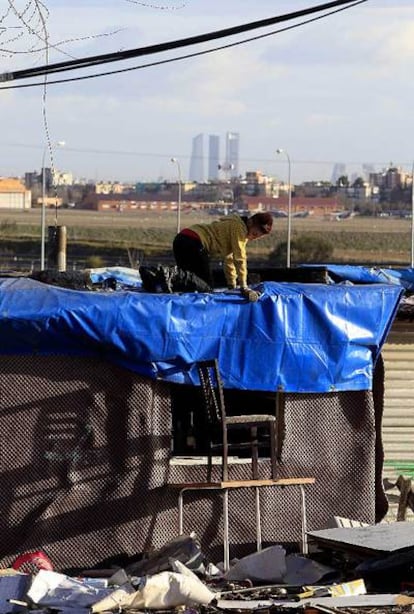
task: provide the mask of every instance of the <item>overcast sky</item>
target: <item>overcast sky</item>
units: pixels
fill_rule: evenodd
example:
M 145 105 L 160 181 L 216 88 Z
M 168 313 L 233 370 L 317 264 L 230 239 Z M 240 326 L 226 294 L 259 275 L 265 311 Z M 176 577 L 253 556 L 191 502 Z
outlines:
M 414 156 L 414 0 L 371 0 L 314 22 L 244 44 L 197 57 L 98 78 L 47 85 L 45 102 L 41 86 L 0 91 L 0 176 L 18 175 L 40 169 L 48 132 L 51 143 L 65 140 L 65 148 L 53 148 L 55 168 L 95 180 L 143 181 L 177 178 L 177 166 L 170 162 L 174 155 L 180 162 L 183 179 L 188 177 L 192 138 L 200 133 L 221 135 L 223 162 L 225 132 L 231 131 L 240 133 L 240 171 L 259 170 L 283 180 L 287 172 L 286 157 L 275 153 L 277 148 L 285 148 L 291 159 L 292 181 L 330 179 L 334 162 L 344 163 L 348 174 L 360 173 L 362 164 L 372 164 L 378 171 L 392 163 L 411 172 Z M 312 0 L 191 0 L 138 2 L 134 0 L 44 0 L 41 17 L 37 0 L 15 0 L 0 10 L 0 73 L 4 73 L 89 56 L 136 48 L 210 32 L 288 13 L 323 3 Z M 165 53 L 50 76 L 48 80 L 67 79 L 133 67 L 217 47 L 301 23 L 302 18 L 244 34 Z M 41 39 L 46 28 L 49 44 L 48 59 Z M 16 85 L 43 81 L 42 77 L 9 83 Z

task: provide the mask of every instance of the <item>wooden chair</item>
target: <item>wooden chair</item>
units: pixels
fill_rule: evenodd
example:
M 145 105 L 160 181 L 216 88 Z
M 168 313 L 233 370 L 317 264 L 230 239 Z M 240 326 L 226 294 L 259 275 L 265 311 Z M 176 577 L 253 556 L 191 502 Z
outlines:
M 228 481 L 228 463 L 229 449 L 251 449 L 252 479 L 258 479 L 258 468 L 259 448 L 265 446 L 270 449 L 271 469 L 272 480 L 277 478 L 277 427 L 276 416 L 268 414 L 243 415 L 227 416 L 222 381 L 220 374 L 217 359 L 198 362 L 197 366 L 202 393 L 202 401 L 206 430 L 208 466 L 208 479 L 211 479 L 213 453 L 218 450 L 221 455 L 221 481 Z M 233 428 L 246 431 L 249 438 L 233 444 L 229 442 L 229 430 Z M 258 433 L 260 427 L 268 428 L 268 440 L 264 442 L 259 442 Z
M 208 478 L 206 482 L 169 484 L 178 491 L 178 517 L 179 533 L 183 535 L 184 525 L 184 493 L 192 491 L 200 495 L 205 494 L 209 491 L 217 491 L 222 495 L 223 507 L 223 535 L 224 569 L 228 571 L 230 563 L 229 514 L 229 490 L 255 488 L 255 526 L 257 551 L 261 550 L 262 545 L 260 488 L 299 488 L 300 500 L 301 534 L 300 547 L 302 553 L 308 554 L 305 491 L 305 486 L 315 484 L 315 477 L 277 478 L 277 426 L 276 415 L 263 414 L 227 416 L 222 381 L 216 359 L 198 362 L 197 367 L 201 386 L 206 432 L 208 463 Z M 251 451 L 252 479 L 236 480 L 229 480 L 228 471 L 228 454 L 233 445 L 238 449 L 248 447 Z M 271 467 L 271 479 L 258 479 L 258 464 L 259 448 L 265 444 L 270 451 Z M 212 460 L 214 451 L 219 451 L 221 456 L 221 481 L 211 482 Z M 231 444 L 227 432 L 232 428 L 244 429 L 249 435 L 248 440 Z M 257 436 L 259 427 L 267 427 L 269 438 L 263 445 Z

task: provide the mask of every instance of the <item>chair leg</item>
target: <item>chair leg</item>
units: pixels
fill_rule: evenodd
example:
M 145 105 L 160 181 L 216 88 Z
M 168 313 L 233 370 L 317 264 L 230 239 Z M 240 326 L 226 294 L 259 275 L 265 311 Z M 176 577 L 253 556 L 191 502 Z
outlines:
M 224 571 L 228 571 L 230 567 L 230 550 L 229 527 L 229 497 L 228 488 L 220 489 L 221 491 L 223 506 L 223 557 Z M 192 491 L 198 491 L 197 487 L 193 487 L 189 486 L 181 489 L 178 495 L 178 525 L 179 535 L 183 535 L 184 513 L 184 494 L 187 490 Z M 214 487 L 210 490 L 214 491 Z
M 255 496 L 256 518 L 256 538 L 257 550 L 258 552 L 262 550 L 262 542 L 261 519 L 260 496 L 260 489 L 257 487 L 255 487 Z
M 250 431 L 251 437 L 251 442 L 252 464 L 252 471 L 253 479 L 258 479 L 258 427 L 251 427 Z
M 212 450 L 210 445 L 208 452 L 207 463 L 207 480 L 208 482 L 212 481 Z
M 178 522 L 179 526 L 178 529 L 179 535 L 183 535 L 183 496 L 184 490 L 180 490 L 179 492 L 178 499 Z
M 307 531 L 306 503 L 305 496 L 305 490 L 303 485 L 299 485 L 300 490 L 301 504 L 301 550 L 302 554 L 308 554 Z
M 271 465 L 271 469 L 272 479 L 277 479 L 277 441 L 276 443 L 277 434 L 276 423 L 271 421 L 270 426 L 270 445 Z
M 222 480 L 227 482 L 228 478 L 228 439 L 227 428 L 228 427 L 224 426 L 222 436 Z
M 223 537 L 224 571 L 227 572 L 230 568 L 230 563 L 229 540 L 229 510 L 228 493 L 228 489 L 224 489 L 223 492 Z

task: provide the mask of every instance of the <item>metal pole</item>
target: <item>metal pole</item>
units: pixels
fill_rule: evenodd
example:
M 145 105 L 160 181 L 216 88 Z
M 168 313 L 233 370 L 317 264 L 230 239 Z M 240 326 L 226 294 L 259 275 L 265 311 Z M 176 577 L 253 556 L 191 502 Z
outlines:
M 288 212 L 287 243 L 286 267 L 290 269 L 291 263 L 291 232 L 292 210 L 292 202 L 291 179 L 291 162 L 290 157 L 287 151 L 280 148 L 276 150 L 278 154 L 284 153 L 287 159 L 288 165 Z
M 291 231 L 292 209 L 292 205 L 291 182 L 291 163 L 289 155 L 286 151 L 285 153 L 288 161 L 288 218 L 287 241 L 287 258 L 286 265 L 289 269 L 291 265 Z
M 180 231 L 181 223 L 180 217 L 181 219 L 181 212 L 182 190 L 182 183 L 181 166 L 179 161 L 177 158 L 173 157 L 172 159 L 171 157 L 171 162 L 176 164 L 177 165 L 178 173 L 178 192 L 177 215 L 177 235 Z
M 42 192 L 41 215 L 41 246 L 40 269 L 43 271 L 45 268 L 45 231 L 46 209 L 45 201 L 46 195 L 46 187 L 45 166 L 45 162 L 47 147 L 46 145 L 43 151 L 42 162 Z
M 49 148 L 49 145 L 45 145 L 43 152 L 42 161 L 42 193 L 41 216 L 41 249 L 40 266 L 41 270 L 45 270 L 45 253 L 46 231 L 46 183 L 45 166 L 46 154 Z M 65 147 L 65 141 L 58 141 L 55 146 L 61 147 Z M 50 148 L 51 157 L 52 159 L 52 151 Z
M 180 231 L 181 223 L 181 211 L 182 189 L 181 168 L 181 167 L 179 162 L 177 160 L 178 171 L 179 175 L 178 196 L 177 220 L 177 233 L 181 232 Z
M 412 171 L 411 175 L 412 179 L 411 194 L 411 260 L 410 264 L 412 269 L 414 268 L 414 162 L 413 160 L 412 167 Z

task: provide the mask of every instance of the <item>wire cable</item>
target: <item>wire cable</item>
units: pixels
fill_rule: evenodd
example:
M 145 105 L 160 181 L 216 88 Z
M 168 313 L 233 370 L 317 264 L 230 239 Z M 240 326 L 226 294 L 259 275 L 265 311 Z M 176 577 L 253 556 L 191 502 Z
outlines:
M 369 0 L 360 0 L 356 3 L 352 0 L 336 0 L 298 11 L 229 28 L 200 35 L 139 48 L 73 60 L 12 72 L 0 74 L 0 78 L 3 82 L 39 76 L 94 66 L 112 62 L 121 61 L 133 58 L 172 50 L 214 40 L 273 25 L 339 6 L 363 3 Z
M 323 15 L 309 19 L 293 25 L 284 27 L 277 30 L 238 41 L 210 49 L 149 63 L 117 70 L 101 72 L 83 76 L 64 79 L 52 80 L 48 81 L 48 85 L 60 84 L 64 83 L 73 82 L 113 75 L 161 65 L 205 55 L 251 42 L 290 30 L 320 20 L 324 18 L 366 2 L 369 0 L 352 0 L 352 3 Z M 5 86 L 0 85 L 0 90 L 17 89 L 31 87 L 37 87 L 43 84 L 40 82 L 34 83 Z

